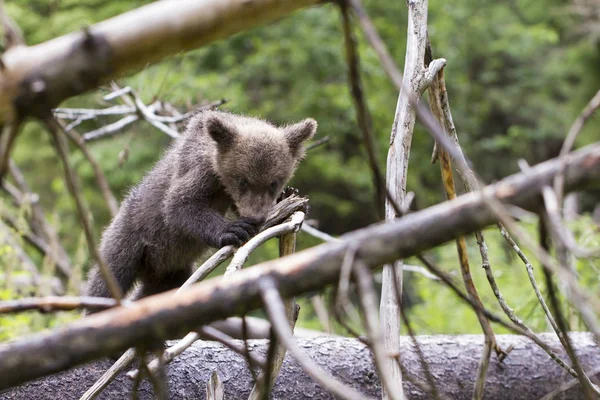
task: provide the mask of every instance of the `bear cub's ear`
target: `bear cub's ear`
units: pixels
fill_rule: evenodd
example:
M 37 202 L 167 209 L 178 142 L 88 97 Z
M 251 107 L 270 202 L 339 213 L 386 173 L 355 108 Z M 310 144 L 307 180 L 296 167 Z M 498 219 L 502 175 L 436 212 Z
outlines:
M 300 151 L 302 146 L 303 142 L 313 137 L 316 132 L 317 126 L 317 122 L 311 118 L 307 118 L 300 122 L 286 127 L 285 126 L 284 131 L 285 137 L 287 141 L 291 151 L 294 156 L 300 156 L 304 153 Z
M 204 119 L 203 124 L 205 131 L 217 144 L 220 150 L 229 150 L 233 145 L 237 132 L 235 127 L 219 114 L 215 113 L 207 113 Z

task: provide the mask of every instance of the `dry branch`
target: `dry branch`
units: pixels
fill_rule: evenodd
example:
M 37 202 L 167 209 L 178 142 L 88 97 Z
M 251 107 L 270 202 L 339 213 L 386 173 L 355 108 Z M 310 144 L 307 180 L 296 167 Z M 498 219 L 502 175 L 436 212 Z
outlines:
M 274 333 L 270 335 L 270 350 L 267 359 L 269 361 L 259 376 L 255 385 L 247 400 L 260 400 L 269 398 L 269 394 L 280 372 L 287 350 L 287 349 L 276 337 Z M 280 257 L 293 254 L 296 248 L 296 233 L 300 226 L 298 226 L 294 231 L 283 235 L 279 239 L 279 249 Z M 299 307 L 294 299 L 287 299 L 284 303 L 287 320 L 293 333 L 298 316 Z M 292 215 L 292 220 L 299 217 L 297 212 Z M 244 316 L 244 326 L 248 328 Z M 247 336 L 244 336 L 245 342 L 247 344 Z M 243 333 L 248 333 L 245 328 Z M 272 355 L 271 360 L 269 360 L 269 355 Z M 304 215 L 302 215 L 302 222 L 304 219 Z
M 408 9 L 407 42 L 404 69 L 404 74 L 394 74 L 402 79 L 391 132 L 387 158 L 386 185 L 391 197 L 385 204 L 385 221 L 392 221 L 400 216 L 393 206 L 394 201 L 401 207 L 405 207 L 408 165 L 416 114 L 413 102 L 418 100 L 445 63 L 443 59 L 431 61 L 426 67 L 424 63 L 427 37 L 428 0 L 407 1 Z M 399 348 L 400 326 L 399 297 L 402 293 L 403 260 L 398 260 L 392 264 L 385 265 L 382 274 L 382 284 L 380 310 L 385 350 L 393 353 Z M 401 372 L 397 363 L 391 357 L 387 362 L 387 366 L 392 372 L 393 380 L 401 382 Z M 359 0 L 351 0 L 357 13 L 367 28 L 364 21 L 368 21 Z M 389 396 L 384 389 L 383 398 L 388 400 Z
M 130 307 L 119 307 L 93 315 L 57 331 L 36 336 L 0 346 L 0 390 L 47 374 L 63 370 L 105 355 L 124 350 L 130 346 L 159 341 L 189 332 L 197 327 L 261 307 L 259 283 L 267 277 L 276 281 L 282 296 L 286 298 L 319 289 L 338 280 L 341 263 L 349 245 L 357 247 L 356 259 L 373 268 L 388 262 L 413 255 L 493 223 L 495 219 L 481 193 L 474 192 L 385 224 L 379 224 L 342 236 L 341 241 L 327 243 L 296 254 L 240 271 L 228 280 L 214 279 L 194 286 L 176 296 L 168 292 L 141 300 Z M 484 189 L 486 196 L 527 209 L 536 210 L 540 208 L 539 197 L 542 186 L 549 184 L 559 169 L 559 161 L 555 159 L 536 166 L 526 173 L 516 174 Z M 600 179 L 600 144 L 596 144 L 568 155 L 566 189 L 571 190 L 595 183 Z
M 47 296 L 49 297 L 29 298 L 14 300 L 0 301 L 0 314 L 15 313 L 31 310 L 37 310 L 43 312 L 66 311 L 85 308 L 92 310 L 103 310 L 117 306 L 118 302 L 114 299 L 107 298 L 85 297 L 61 296 Z
M 0 74 L 0 85 L 3 89 L 0 95 L 0 123 L 13 120 L 16 115 L 34 115 L 46 117 L 51 109 L 67 98 L 93 88 L 115 77 L 138 70 L 152 63 L 185 50 L 190 50 L 241 31 L 273 21 L 301 8 L 316 4 L 319 0 L 205 0 L 179 0 L 175 8 L 171 2 L 155 2 L 91 26 L 89 30 L 72 33 L 32 47 L 17 46 L 7 51 L 2 57 L 4 68 Z

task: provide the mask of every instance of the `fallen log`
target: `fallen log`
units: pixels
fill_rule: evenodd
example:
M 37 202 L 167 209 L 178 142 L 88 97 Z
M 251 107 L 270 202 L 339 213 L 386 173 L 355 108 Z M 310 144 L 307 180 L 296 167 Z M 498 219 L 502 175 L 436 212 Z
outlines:
M 146 298 L 126 307 L 119 307 L 99 313 L 49 333 L 40 334 L 11 343 L 0 345 L 0 390 L 135 346 L 149 345 L 184 334 L 200 326 L 235 315 L 239 315 L 261 307 L 260 280 L 271 279 L 276 283 L 283 298 L 287 298 L 318 290 L 338 280 L 342 261 L 350 245 L 356 250 L 355 259 L 374 269 L 382 264 L 413 255 L 496 222 L 495 217 L 488 207 L 481 193 L 473 192 L 455 199 L 406 216 L 390 223 L 374 225 L 343 236 L 340 241 L 327 243 L 295 254 L 240 271 L 227 280 L 212 279 L 193 286 L 174 297 L 172 291 Z M 486 196 L 493 196 L 500 201 L 533 210 L 540 206 L 539 195 L 543 186 L 549 184 L 561 167 L 559 160 L 555 159 L 538 165 L 523 173 L 516 174 L 484 189 Z M 566 189 L 571 190 L 600 181 L 600 144 L 595 144 L 567 156 Z
M 525 337 L 513 335 L 497 335 L 498 341 L 503 348 L 513 345 L 514 349 L 502 363 L 492 358 L 485 386 L 484 399 L 489 400 L 517 399 L 522 400 L 538 399 L 573 378 L 550 359 L 544 351 Z M 253 384 L 251 375 L 243 357 L 214 342 L 197 342 L 167 367 L 171 400 L 204 399 L 206 383 L 213 371 L 217 371 L 224 386 L 226 399 L 247 399 Z M 418 336 L 418 341 L 441 393 L 448 398 L 459 400 L 471 400 L 472 389 L 483 344 L 483 335 L 440 336 Z M 299 345 L 323 368 L 338 379 L 369 396 L 375 397 L 380 394 L 380 385 L 369 349 L 362 343 L 353 339 L 334 337 L 320 337 L 298 340 Z M 77 399 L 110 365 L 110 361 L 102 360 L 65 372 L 43 378 L 1 393 L 0 400 Z M 335 399 L 309 377 L 292 358 L 286 356 L 283 367 L 273 389 L 271 398 L 288 400 L 313 399 Z M 584 367 L 600 365 L 600 349 L 594 342 L 592 336 L 586 333 L 573 333 L 572 338 Z M 130 397 L 133 381 L 123 373 L 102 392 L 98 399 L 121 399 Z M 403 363 L 411 375 L 426 381 L 410 339 L 402 338 L 401 351 Z M 406 395 L 412 400 L 422 400 L 431 398 L 405 379 L 404 388 Z M 249 341 L 251 352 L 264 357 L 267 345 L 265 340 Z M 141 386 L 138 399 L 153 400 L 152 387 L 146 380 Z M 583 398 L 576 386 L 557 397 L 562 400 L 571 400 Z M 562 347 L 554 334 L 541 334 L 542 339 L 558 350 Z

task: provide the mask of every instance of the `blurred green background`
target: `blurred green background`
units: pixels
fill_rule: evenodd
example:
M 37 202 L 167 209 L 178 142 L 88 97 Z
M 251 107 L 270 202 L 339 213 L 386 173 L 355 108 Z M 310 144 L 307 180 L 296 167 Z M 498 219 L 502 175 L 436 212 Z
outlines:
M 531 165 L 557 155 L 571 122 L 600 87 L 600 41 L 587 26 L 594 25 L 593 14 L 575 12 L 577 1 L 539 0 L 514 1 L 460 0 L 453 2 L 429 1 L 429 33 L 435 56 L 448 59 L 445 74 L 451 106 L 461 142 L 475 168 L 488 183 L 518 171 L 517 160 L 524 157 Z M 191 105 L 227 98 L 225 109 L 286 123 L 313 116 L 319 123 L 319 137 L 330 136 L 329 143 L 310 151 L 291 183 L 311 199 L 311 218 L 318 220 L 320 229 L 336 235 L 377 222 L 371 177 L 347 84 L 343 40 L 339 10 L 335 4 L 326 4 L 294 14 L 270 25 L 248 31 L 197 50 L 176 56 L 119 81 L 134 88 L 148 104 L 155 99 L 171 102 L 185 112 Z M 66 190 L 61 169 L 47 133 L 35 121 L 26 125 L 15 146 L 14 158 L 35 191 L 80 272 L 71 290 L 76 293 L 77 283 L 87 268 L 87 253 L 73 203 Z M 149 3 L 145 1 L 103 0 L 9 0 L 5 8 L 21 27 L 28 45 L 33 45 Z M 90 149 L 109 179 L 110 186 L 119 199 L 152 167 L 171 139 L 142 121 L 120 135 L 88 144 Z M 417 333 L 476 333 L 480 331 L 475 315 L 440 284 L 413 273 L 405 273 L 405 292 Z M 549 330 L 526 276 L 524 266 L 506 246 L 496 229 L 487 231 L 492 265 L 506 300 L 533 330 Z M 380 67 L 376 55 L 356 29 L 365 89 L 372 116 L 379 161 L 383 169 L 398 94 Z M 438 165 L 429 164 L 433 141 L 417 122 L 411 153 L 408 188 L 415 192 L 418 209 L 444 200 Z M 405 53 L 407 11 L 404 1 L 367 0 L 363 2 L 396 62 L 402 67 Z M 80 176 L 84 193 L 93 215 L 97 238 L 111 218 L 89 165 L 75 147 L 70 158 Z M 51 316 L 29 313 L 0 318 L 0 339 L 11 338 L 81 317 L 77 312 Z M 472 271 L 487 307 L 499 310 L 481 267 L 477 244 L 469 238 Z M 599 230 L 588 215 L 572 225 L 578 239 L 589 248 L 600 244 Z M 439 263 L 459 280 L 456 248 L 452 243 L 431 252 Z M 104 90 L 69 99 L 63 107 L 101 107 Z M 598 287 L 598 265 L 586 260 L 576 262 L 586 287 Z M 0 246 L 1 269 L 15 275 L 23 274 L 9 245 Z M 301 298 L 300 326 L 321 329 L 310 302 Z M 600 118 L 593 118 L 579 137 L 578 147 L 599 140 Z M 590 213 L 600 197 L 598 187 L 580 195 L 582 214 Z M 253 255 L 249 264 L 276 257 L 277 242 L 270 242 Z M 19 296 L 9 278 L 0 283 L 0 299 Z M 299 233 L 299 249 L 318 244 L 317 240 Z M 93 120 L 80 125 L 79 132 L 92 130 L 107 122 Z M 130 150 L 126 163 L 119 165 L 119 153 L 126 147 Z M 524 226 L 535 235 L 535 221 L 524 221 Z M 571 317 L 572 329 L 582 328 L 576 315 Z M 40 257 L 33 251 L 30 255 L 42 265 Z M 5 197 L 0 205 L 11 207 Z M 335 332 L 346 333 L 338 325 Z

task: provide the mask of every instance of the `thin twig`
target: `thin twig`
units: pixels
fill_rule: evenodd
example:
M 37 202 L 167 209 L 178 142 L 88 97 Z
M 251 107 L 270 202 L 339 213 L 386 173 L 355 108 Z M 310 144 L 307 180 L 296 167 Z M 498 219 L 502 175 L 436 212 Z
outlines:
M 473 395 L 473 400 L 479 400 L 483 398 L 483 390 L 490 359 L 492 348 L 501 359 L 506 354 L 497 343 L 493 329 L 488 319 L 477 311 L 477 316 L 485 336 L 485 343 L 478 366 Z M 446 96 L 445 84 L 443 76 L 443 68 L 437 74 L 429 88 L 429 106 L 438 123 L 447 130 L 447 134 L 452 135 L 448 130 L 448 126 L 452 121 L 446 122 L 442 104 L 442 96 Z M 467 291 L 473 300 L 483 305 L 473 281 L 470 270 L 465 237 L 461 236 L 456 241 L 462 275 Z M 456 193 L 450 158 L 449 154 L 443 149 L 438 148 L 437 153 L 440 163 L 442 178 L 447 199 L 451 200 L 456 198 Z M 487 274 L 491 274 L 491 268 L 482 231 L 477 231 L 476 235 L 483 266 Z M 429 66 L 434 59 L 428 39 L 425 51 L 425 65 Z
M 398 365 L 402 373 L 403 378 L 414 385 L 418 388 L 424 393 L 429 393 L 433 395 L 433 388 L 427 383 L 411 375 L 401 361 L 400 354 L 396 354 L 394 358 Z M 438 393 L 439 399 L 442 400 L 447 400 L 447 397 L 443 396 Z
M 471 300 L 469 296 L 461 291 L 459 287 L 446 273 L 427 257 L 422 254 L 418 254 L 417 257 L 430 271 L 439 277 L 445 284 L 449 288 L 463 301 L 475 310 L 481 311 L 489 320 L 500 325 L 505 328 L 517 334 L 526 336 L 539 346 L 543 348 L 548 348 L 548 345 L 536 336 L 531 334 L 530 332 L 511 322 L 506 322 L 500 317 L 479 304 Z M 561 361 L 560 365 L 566 365 L 565 361 Z
M 120 304 L 114 299 L 109 298 L 87 297 L 63 296 L 49 296 L 45 297 L 24 298 L 15 300 L 0 301 L 0 314 L 18 313 L 23 311 L 36 310 L 45 313 L 60 311 L 69 311 L 79 309 L 86 309 L 98 311 L 114 307 Z M 122 304 L 128 304 L 125 300 Z
M 574 144 L 576 138 L 583 128 L 586 122 L 595 112 L 600 106 L 600 90 L 598 90 L 594 97 L 590 100 L 571 126 L 559 154 L 561 161 L 561 167 L 554 180 L 554 188 L 559 204 L 561 204 L 563 200 L 564 190 L 564 177 L 566 166 L 566 156 L 571 150 Z
M 109 116 L 130 114 L 135 112 L 135 107 L 123 105 L 118 105 L 100 109 L 78 108 L 57 108 L 53 110 L 53 113 L 56 118 L 74 120 L 84 120 L 95 119 L 101 116 Z
M 550 392 L 539 400 L 551 400 L 556 396 L 569 389 L 576 386 L 580 381 L 577 379 L 573 379 L 565 383 L 564 383 L 554 390 Z M 587 372 L 588 377 L 594 376 L 600 373 L 600 367 L 597 367 Z
M 59 119 L 58 123 L 66 134 L 76 145 L 81 151 L 84 156 L 93 169 L 97 184 L 104 198 L 113 217 L 117 214 L 119 208 L 117 200 L 111 190 L 106 177 L 104 173 L 90 152 L 85 144 L 85 140 L 72 128 L 68 130 Z
M 279 339 L 308 375 L 316 381 L 324 388 L 340 398 L 351 400 L 366 400 L 370 398 L 333 378 L 300 349 L 293 339 L 293 333 L 287 320 L 284 303 L 273 281 L 269 278 L 265 277 L 261 282 L 261 296 L 270 321 Z
M 559 337 L 568 355 L 571 360 L 573 367 L 581 384 L 585 399 L 591 399 L 595 397 L 593 393 L 600 396 L 600 388 L 593 384 L 585 373 L 578 357 L 574 350 L 570 337 L 568 335 L 568 328 L 562 312 L 558 297 L 555 292 L 554 284 L 549 269 L 543 268 L 544 277 L 546 281 L 546 285 L 552 308 L 555 316 L 559 331 Z M 550 238 L 547 229 L 547 214 L 543 212 L 540 216 L 539 231 L 541 246 L 548 252 L 550 248 Z
M 138 115 L 129 115 L 115 122 L 89 132 L 85 133 L 83 137 L 85 141 L 89 141 L 104 137 L 110 136 L 115 134 L 121 131 L 136 121 L 140 119 Z
M 0 179 L 2 179 L 6 173 L 8 169 L 9 161 L 11 152 L 16 138 L 19 132 L 21 125 L 20 120 L 16 120 L 7 124 L 1 129 L 0 136 Z
M 113 298 L 120 302 L 122 298 L 122 294 L 114 276 L 104 261 L 95 244 L 93 233 L 88 211 L 81 196 L 77 180 L 68 160 L 68 148 L 64 138 L 60 131 L 62 128 L 54 118 L 50 117 L 46 122 L 46 125 L 53 137 L 58 154 L 62 162 L 65 173 L 65 179 L 70 192 L 75 201 L 80 220 L 84 231 L 89 251 L 99 265 L 102 275 Z
M 385 389 L 388 396 L 392 399 L 397 399 L 401 400 L 404 398 L 401 383 L 395 380 L 391 370 L 388 368 L 387 361 L 388 357 L 383 346 L 384 337 L 379 327 L 379 321 L 377 315 L 377 305 L 378 299 L 373 286 L 373 281 L 371 271 L 361 262 L 355 262 L 353 268 L 353 274 L 356 281 L 365 324 L 371 349 L 373 353 L 376 365 L 382 385 Z
M 400 288 L 396 287 L 396 294 L 397 300 L 400 305 L 400 315 L 410 337 L 420 362 L 422 368 L 426 376 L 427 381 L 432 395 L 436 400 L 440 400 L 440 394 L 435 383 L 435 379 L 432 374 L 423 352 L 416 338 L 405 307 L 403 307 L 402 297 Z M 395 276 L 394 278 L 395 282 L 397 280 Z M 400 361 L 399 356 L 398 357 L 398 361 Z M 395 270 L 391 272 L 395 273 Z
M 313 141 L 305 147 L 305 151 L 309 151 L 314 149 L 329 142 L 330 140 L 330 136 L 326 136 L 318 140 Z
M 225 272 L 225 278 L 230 276 L 241 268 L 251 253 L 259 246 L 270 239 L 281 235 L 299 230 L 305 215 L 302 211 L 296 211 L 291 217 L 290 221 L 267 229 L 261 232 L 248 241 L 245 245 L 239 248 Z
M 348 5 L 344 0 L 339 3 L 341 12 L 346 56 L 346 61 L 348 68 L 348 81 L 355 108 L 357 122 L 360 128 L 363 138 L 363 144 L 366 148 L 375 191 L 375 208 L 380 214 L 384 204 L 384 193 L 385 183 L 381 172 L 379 166 L 375 149 L 372 127 L 372 119 L 366 102 L 364 97 L 360 73 L 360 62 L 356 46 L 356 41 L 353 35 L 352 30 Z
M 301 228 L 301 231 L 305 232 L 310 235 L 317 238 L 327 242 L 334 241 L 341 241 L 341 239 L 332 236 L 313 227 L 306 223 L 304 223 Z
M 272 326 L 271 325 L 270 336 L 270 340 L 267 359 L 267 367 L 260 374 L 248 398 L 250 400 L 268 400 L 270 392 L 277 378 L 282 367 L 287 350 L 285 346 L 278 341 Z M 281 258 L 295 253 L 296 243 L 296 229 L 281 236 L 279 240 L 279 254 Z M 284 300 L 284 303 L 287 320 L 293 332 L 298 316 L 299 307 L 296 303 L 294 298 Z M 294 217 L 300 212 L 296 212 L 292 217 L 293 222 Z M 302 220 L 304 219 L 304 215 L 302 215 Z
M 253 363 L 261 368 L 266 368 L 266 361 L 260 357 L 253 355 L 247 351 L 247 349 L 232 338 L 217 329 L 210 326 L 205 326 L 189 334 L 172 346 L 164 351 L 161 363 L 167 364 L 174 360 L 179 355 L 189 348 L 195 341 L 199 340 L 201 336 L 207 337 L 224 345 L 236 353 L 249 358 Z M 155 372 L 159 366 L 159 360 L 155 359 L 148 364 L 148 368 L 151 372 Z M 130 371 L 126 375 L 131 379 L 136 379 L 141 370 L 135 369 Z

